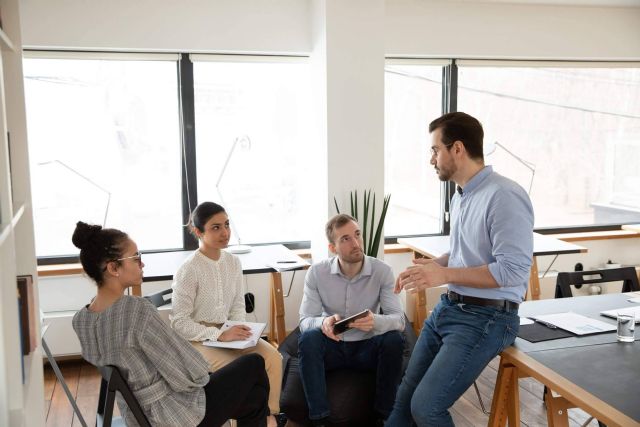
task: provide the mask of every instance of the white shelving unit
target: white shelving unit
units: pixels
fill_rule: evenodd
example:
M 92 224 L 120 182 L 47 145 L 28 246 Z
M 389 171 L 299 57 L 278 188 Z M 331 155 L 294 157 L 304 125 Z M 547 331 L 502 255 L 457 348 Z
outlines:
M 34 280 L 35 309 L 38 310 L 37 275 L 29 168 L 23 81 L 19 0 L 0 0 L 0 51 L 1 55 L 0 68 L 0 426 L 27 427 L 44 426 L 44 402 L 42 352 L 40 345 L 30 355 L 22 356 L 21 351 L 16 276 L 21 275 L 31 275 Z M 38 337 L 40 332 L 38 327 L 36 333 Z

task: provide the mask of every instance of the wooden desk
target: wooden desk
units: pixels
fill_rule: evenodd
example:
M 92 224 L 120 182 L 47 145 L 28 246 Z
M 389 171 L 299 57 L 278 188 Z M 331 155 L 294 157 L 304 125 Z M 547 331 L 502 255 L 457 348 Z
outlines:
M 533 247 L 533 262 L 530 274 L 529 287 L 532 300 L 538 300 L 540 296 L 540 284 L 538 275 L 537 256 L 568 254 L 573 253 L 586 253 L 587 249 L 576 244 L 570 243 L 537 233 L 533 233 L 534 237 Z M 398 242 L 407 246 L 413 250 L 415 258 L 437 258 L 449 251 L 450 247 L 449 240 L 449 236 L 425 236 L 427 237 L 407 238 L 399 238 Z M 415 303 L 414 329 L 418 335 L 427 316 L 426 308 L 427 304 L 426 293 L 423 289 L 416 294 Z
M 520 425 L 519 412 L 518 378 L 533 377 L 558 394 L 554 397 L 549 390 L 546 396 L 548 426 L 568 426 L 567 409 L 578 406 L 608 426 L 640 426 L 640 407 L 637 396 L 640 385 L 640 342 L 637 337 L 635 343 L 617 343 L 615 332 L 581 337 L 573 337 L 533 343 L 517 338 L 513 346 L 502 352 L 489 422 L 489 426 L 504 426 L 508 419 L 510 425 Z M 525 302 L 520 306 L 520 316 L 566 311 L 569 306 L 572 311 L 613 324 L 615 320 L 600 316 L 599 311 L 627 306 L 629 295 L 621 294 L 607 294 L 603 295 Z
M 296 270 L 308 268 L 309 263 L 282 245 L 265 245 L 263 246 L 253 246 L 251 252 L 244 254 L 236 254 L 241 261 L 243 274 L 252 274 L 269 273 L 271 277 L 271 285 L 269 315 L 269 340 L 280 344 L 286 336 L 284 300 L 282 285 L 282 273 L 268 266 L 282 260 L 295 260 L 300 266 Z M 149 254 L 143 254 L 144 270 L 144 281 L 172 280 L 173 276 L 185 259 L 189 257 L 194 251 L 177 251 Z

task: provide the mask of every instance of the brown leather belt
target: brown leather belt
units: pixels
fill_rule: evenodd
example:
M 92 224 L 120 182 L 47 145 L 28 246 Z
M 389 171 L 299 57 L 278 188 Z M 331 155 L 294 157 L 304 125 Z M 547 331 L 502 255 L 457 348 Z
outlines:
M 468 296 L 464 296 L 457 293 L 453 291 L 448 291 L 447 295 L 450 301 L 454 303 L 467 304 L 472 305 L 497 307 L 502 308 L 509 312 L 518 311 L 519 304 L 511 301 L 500 299 L 490 299 Z

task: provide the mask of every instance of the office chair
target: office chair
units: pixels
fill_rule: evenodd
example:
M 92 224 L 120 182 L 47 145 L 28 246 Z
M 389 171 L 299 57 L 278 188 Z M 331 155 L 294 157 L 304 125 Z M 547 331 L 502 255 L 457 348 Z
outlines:
M 585 284 L 595 284 L 611 282 L 623 281 L 622 292 L 640 291 L 640 286 L 636 272 L 634 267 L 622 267 L 624 268 L 607 269 L 588 271 L 564 272 L 558 274 L 557 279 L 555 293 L 555 298 L 565 298 L 572 297 L 571 285 L 576 285 L 581 286 Z
M 97 367 L 102 377 L 98 406 L 96 417 L 96 427 L 126 426 L 124 419 L 121 417 L 113 417 L 113 412 L 117 390 L 124 399 L 131 413 L 141 427 L 152 427 L 143 410 L 116 366 L 108 365 L 103 367 Z
M 165 295 L 172 294 L 173 290 L 172 287 L 157 293 L 143 297 L 148 300 L 157 308 L 165 305 L 171 303 L 172 299 L 169 297 L 165 298 Z

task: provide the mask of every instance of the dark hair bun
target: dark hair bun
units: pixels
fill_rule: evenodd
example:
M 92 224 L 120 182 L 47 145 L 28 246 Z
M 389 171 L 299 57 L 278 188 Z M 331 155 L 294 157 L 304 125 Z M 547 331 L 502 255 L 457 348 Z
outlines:
M 102 226 L 98 225 L 90 225 L 81 221 L 77 221 L 76 228 L 73 234 L 72 239 L 73 244 L 78 248 L 82 250 L 88 247 L 90 243 L 102 229 Z

